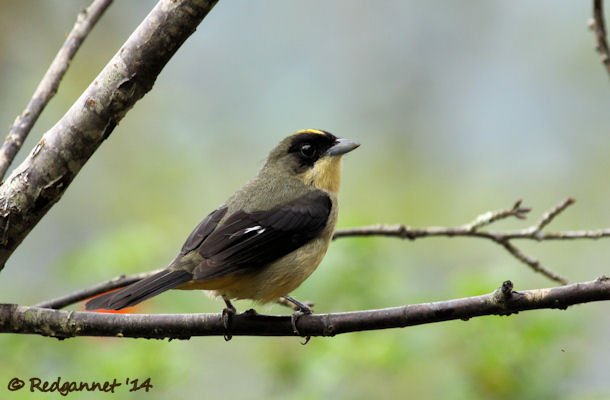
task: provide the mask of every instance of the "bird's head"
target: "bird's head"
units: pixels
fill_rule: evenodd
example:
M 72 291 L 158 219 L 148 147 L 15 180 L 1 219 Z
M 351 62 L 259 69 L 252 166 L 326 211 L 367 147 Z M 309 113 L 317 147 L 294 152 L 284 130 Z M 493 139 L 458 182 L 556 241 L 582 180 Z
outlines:
M 341 159 L 343 155 L 359 147 L 359 143 L 348 139 L 338 138 L 327 131 L 312 129 L 305 129 L 297 132 L 282 140 L 272 151 L 268 157 L 264 168 L 291 175 L 301 180 L 307 185 L 311 185 L 318 189 L 336 193 L 339 188 L 341 164 Z

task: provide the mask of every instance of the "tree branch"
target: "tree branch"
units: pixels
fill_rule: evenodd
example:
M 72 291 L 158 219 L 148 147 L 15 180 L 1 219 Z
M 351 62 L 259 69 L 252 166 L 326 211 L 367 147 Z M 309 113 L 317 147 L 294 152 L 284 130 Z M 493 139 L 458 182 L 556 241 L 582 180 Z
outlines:
M 74 26 L 40 82 L 26 108 L 14 121 L 4 142 L 0 148 L 0 180 L 5 176 L 6 172 L 20 149 L 29 133 L 47 104 L 56 93 L 60 83 L 68 68 L 71 61 L 87 36 L 112 2 L 112 0 L 94 0 L 90 6 L 80 12 Z
M 0 333 L 35 334 L 63 339 L 78 336 L 112 336 L 117 337 L 187 339 L 194 336 L 223 336 L 229 333 L 234 336 L 294 336 L 290 316 L 276 316 L 260 315 L 250 310 L 233 317 L 230 332 L 225 331 L 221 314 L 115 314 L 63 311 L 9 304 L 0 304 Z M 305 336 L 332 336 L 343 333 L 405 327 L 459 319 L 463 320 L 486 315 L 508 315 L 535 309 L 565 309 L 572 305 L 596 301 L 610 300 L 610 277 L 601 277 L 594 281 L 578 283 L 554 288 L 514 291 L 511 281 L 507 281 L 497 290 L 489 294 L 446 301 L 410 305 L 374 310 L 301 316 L 297 322 L 298 331 Z
M 353 228 L 340 229 L 335 232 L 334 239 L 347 237 L 382 236 L 413 240 L 429 237 L 470 237 L 483 238 L 495 241 L 520 239 L 540 241 L 559 240 L 596 239 L 610 237 L 610 229 L 584 230 L 552 232 L 545 232 L 541 229 L 547 226 L 558 214 L 566 209 L 568 205 L 574 204 L 575 200 L 570 198 L 563 201 L 545 213 L 541 221 L 534 225 L 524 229 L 504 232 L 480 230 L 477 225 L 473 231 L 472 226 L 480 224 L 482 219 L 501 214 L 505 218 L 514 216 L 511 209 L 485 213 L 476 218 L 474 222 L 455 227 L 440 227 L 414 228 L 404 225 L 376 225 Z M 493 218 L 495 223 L 500 220 L 497 218 Z M 521 210 L 530 211 L 529 207 Z
M 596 51 L 600 54 L 602 62 L 610 75 L 610 50 L 607 39 L 607 33 L 605 25 L 603 6 L 603 0 L 593 0 L 593 15 L 589 22 L 589 28 L 594 32 L 596 40 Z
M 121 48 L 59 122 L 45 134 L 26 159 L 8 178 L 0 188 L 0 271 L 15 249 L 38 222 L 59 199 L 81 168 L 102 142 L 106 139 L 132 106 L 151 89 L 157 76 L 185 40 L 194 32 L 197 26 L 215 4 L 217 0 L 161 0 L 154 8 Z
M 538 261 L 526 255 L 510 241 L 517 240 L 533 240 L 538 241 L 561 240 L 596 239 L 610 237 L 610 229 L 547 232 L 543 231 L 551 222 L 571 205 L 575 203 L 575 199 L 567 198 L 546 212 L 536 224 L 524 229 L 504 232 L 480 229 L 495 222 L 512 217 L 524 219 L 531 209 L 521 206 L 521 200 L 517 201 L 512 207 L 508 209 L 485 213 L 477 217 L 473 222 L 455 227 L 433 227 L 417 229 L 402 225 L 379 225 L 339 230 L 335 232 L 334 239 L 347 237 L 370 236 L 382 236 L 413 240 L 428 237 L 472 237 L 488 239 L 500 245 L 518 260 L 527 265 L 535 271 L 542 274 L 552 280 L 562 284 L 568 283 L 567 279 L 545 267 Z

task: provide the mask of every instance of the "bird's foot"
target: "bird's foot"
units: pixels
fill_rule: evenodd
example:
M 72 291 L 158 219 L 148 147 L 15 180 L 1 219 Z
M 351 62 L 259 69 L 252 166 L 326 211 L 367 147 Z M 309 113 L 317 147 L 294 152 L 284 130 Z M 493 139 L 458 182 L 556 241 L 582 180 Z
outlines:
M 300 332 L 297 327 L 297 322 L 302 316 L 307 315 L 311 315 L 313 311 L 309 308 L 306 309 L 296 310 L 291 316 L 291 322 L 292 328 L 294 333 L 304 338 L 304 341 L 300 344 L 305 345 L 310 341 L 311 337 L 309 336 L 303 336 Z
M 304 339 L 303 345 L 308 343 L 310 339 L 310 336 L 303 336 L 298 329 L 297 323 L 300 318 L 305 315 L 311 315 L 313 311 L 309 304 L 313 305 L 313 303 L 308 302 L 307 304 L 299 301 L 286 295 L 283 299 L 290 303 L 294 305 L 293 309 L 295 310 L 291 317 L 291 322 L 292 328 L 294 333 L 305 338 Z
M 222 316 L 223 324 L 225 331 L 224 337 L 225 341 L 230 341 L 232 338 L 231 332 L 230 334 L 233 318 L 237 312 L 236 308 L 232 304 L 229 299 L 223 296 L 223 299 L 226 305 L 226 306 L 222 311 Z

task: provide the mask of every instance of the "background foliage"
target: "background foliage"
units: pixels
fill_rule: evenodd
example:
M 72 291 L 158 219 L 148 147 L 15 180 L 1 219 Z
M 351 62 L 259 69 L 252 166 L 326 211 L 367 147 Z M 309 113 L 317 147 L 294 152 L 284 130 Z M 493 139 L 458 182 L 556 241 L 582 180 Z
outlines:
M 0 301 L 30 304 L 125 273 L 160 268 L 171 259 L 190 230 L 260 166 L 268 150 L 283 136 L 300 128 L 321 128 L 362 142 L 362 148 L 346 157 L 339 227 L 378 223 L 403 223 L 414 226 L 462 224 L 483 211 L 510 206 L 519 196 L 540 212 L 570 194 L 579 200 L 553 227 L 581 229 L 610 226 L 608 170 L 610 88 L 585 24 L 591 12 L 588 2 L 515 2 L 327 1 L 290 2 L 221 1 L 165 69 L 152 92 L 137 104 L 79 175 L 61 200 L 18 249 L 0 276 Z M 293 338 L 202 338 L 173 342 L 85 338 L 58 341 L 37 337 L 2 335 L 0 339 L 0 398 L 5 398 L 7 381 L 13 376 L 84 381 L 150 377 L 155 389 L 140 396 L 157 400 L 180 394 L 243 399 L 379 398 L 512 399 L 601 399 L 610 396 L 606 370 L 610 353 L 607 303 L 556 311 L 539 311 L 508 318 L 491 317 L 404 329 L 351 334 L 329 339 L 314 339 L 304 348 Z M 469 239 L 428 239 L 409 243 L 390 239 L 344 239 L 333 244 L 320 269 L 294 294 L 297 298 L 315 301 L 318 312 L 344 311 L 446 299 L 490 292 L 505 279 L 513 279 L 517 289 L 550 286 L 491 243 Z M 45 2 L 8 0 L 0 14 L 0 120 L 6 128 L 22 109 L 85 1 Z M 114 3 L 78 54 L 58 94 L 33 131 L 28 148 L 63 114 L 153 5 L 153 1 Z M 523 244 L 524 249 L 572 280 L 587 280 L 608 272 L 609 242 Z M 218 312 L 223 303 L 194 292 L 171 292 L 142 305 L 140 312 Z M 267 307 L 261 311 L 285 313 L 283 308 Z M 18 392 L 10 398 L 31 398 L 29 393 Z M 240 310 L 252 305 L 239 302 Z

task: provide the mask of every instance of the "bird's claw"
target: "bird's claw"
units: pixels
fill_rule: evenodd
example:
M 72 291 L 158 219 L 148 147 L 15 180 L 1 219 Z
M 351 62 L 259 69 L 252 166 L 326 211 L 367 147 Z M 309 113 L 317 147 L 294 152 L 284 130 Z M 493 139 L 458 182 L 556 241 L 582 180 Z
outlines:
M 313 311 L 309 308 L 302 308 L 297 310 L 291 315 L 291 322 L 292 328 L 294 333 L 299 336 L 303 336 L 300 332 L 297 327 L 297 322 L 302 316 L 307 315 L 311 315 Z M 304 336 L 304 342 L 302 342 L 303 345 L 307 344 L 310 340 L 310 336 Z
M 235 307 L 231 304 L 232 303 L 225 298 L 226 307 L 222 311 L 222 316 L 223 324 L 225 331 L 224 337 L 225 341 L 229 341 L 232 339 L 232 335 L 230 334 L 233 318 L 237 311 Z
M 298 335 L 303 337 L 303 336 L 298 329 L 297 326 L 298 319 L 303 316 L 312 314 L 312 309 L 313 303 L 309 302 L 303 303 L 289 296 L 283 296 L 281 303 L 285 305 L 291 304 L 295 312 L 291 315 L 291 324 L 293 332 Z M 304 336 L 304 340 L 303 345 L 307 344 L 310 340 L 310 336 Z
M 225 341 L 229 341 L 232 339 L 232 335 L 230 333 L 233 317 L 234 316 L 236 312 L 235 308 L 224 308 L 222 311 L 222 315 L 223 325 L 225 329 L 225 332 L 224 337 Z

